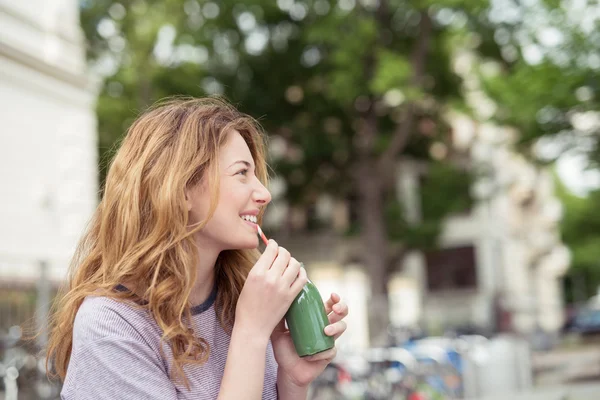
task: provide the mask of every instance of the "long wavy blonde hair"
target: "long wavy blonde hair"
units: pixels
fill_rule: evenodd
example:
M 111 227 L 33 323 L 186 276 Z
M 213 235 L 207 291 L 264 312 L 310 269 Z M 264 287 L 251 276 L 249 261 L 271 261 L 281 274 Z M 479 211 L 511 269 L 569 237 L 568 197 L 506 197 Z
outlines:
M 172 378 L 188 384 L 183 367 L 187 364 L 202 364 L 208 359 L 209 347 L 205 340 L 194 336 L 189 324 L 191 319 L 189 298 L 195 281 L 199 255 L 193 237 L 208 221 L 189 227 L 185 189 L 197 184 L 207 174 L 210 187 L 211 203 L 208 220 L 216 208 L 219 190 L 218 154 L 230 131 L 237 130 L 248 144 L 256 166 L 256 175 L 267 186 L 268 175 L 265 157 L 265 135 L 256 121 L 220 99 L 174 98 L 155 104 L 131 125 L 109 168 L 103 196 L 86 232 L 80 242 L 71 264 L 67 285 L 54 303 L 52 312 L 46 366 L 49 375 L 64 380 L 72 351 L 74 322 L 76 313 L 87 295 L 103 295 L 123 301 L 135 300 L 149 311 L 163 332 L 163 340 L 171 347 L 173 354 Z M 236 304 L 248 273 L 259 255 L 258 250 L 231 250 L 220 253 L 215 266 L 215 276 L 218 292 L 215 305 L 221 325 L 230 332 L 234 321 Z M 116 285 L 135 281 L 135 293 L 114 291 Z

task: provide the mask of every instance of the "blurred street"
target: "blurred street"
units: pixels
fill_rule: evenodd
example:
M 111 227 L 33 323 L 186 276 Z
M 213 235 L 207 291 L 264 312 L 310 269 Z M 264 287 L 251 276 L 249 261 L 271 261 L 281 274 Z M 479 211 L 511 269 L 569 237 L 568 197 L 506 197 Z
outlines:
M 571 349 L 562 349 L 546 352 L 532 353 L 532 366 L 534 370 L 534 381 L 537 386 L 543 387 L 561 384 L 575 384 L 592 382 L 597 384 L 600 383 L 600 347 L 597 343 L 596 345 L 586 345 Z M 600 394 L 600 390 L 596 393 Z
M 541 388 L 522 393 L 515 393 L 510 396 L 510 400 L 597 400 L 600 393 L 600 383 L 581 383 L 579 384 L 571 384 L 555 385 L 548 387 Z M 506 394 L 501 396 L 493 396 L 473 398 L 467 400 L 507 400 Z

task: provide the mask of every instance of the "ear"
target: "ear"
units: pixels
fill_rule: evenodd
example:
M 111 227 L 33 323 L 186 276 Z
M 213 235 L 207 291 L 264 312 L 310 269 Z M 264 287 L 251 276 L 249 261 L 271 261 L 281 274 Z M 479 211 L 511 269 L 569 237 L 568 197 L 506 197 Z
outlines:
M 191 211 L 192 207 L 192 192 L 193 188 L 187 187 L 184 190 L 185 198 L 188 212 Z

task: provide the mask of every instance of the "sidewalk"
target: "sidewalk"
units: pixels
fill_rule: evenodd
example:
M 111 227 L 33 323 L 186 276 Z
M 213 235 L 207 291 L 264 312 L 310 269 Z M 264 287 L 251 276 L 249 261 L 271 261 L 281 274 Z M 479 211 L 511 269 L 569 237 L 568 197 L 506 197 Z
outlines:
M 600 382 L 600 346 L 591 346 L 587 345 L 572 349 L 562 349 L 544 353 L 534 353 L 532 356 L 532 364 L 534 372 L 534 377 L 535 385 L 539 387 L 553 386 L 559 384 L 567 384 L 589 382 Z M 598 397 L 600 400 L 600 391 Z
M 547 352 L 534 352 L 531 358 L 534 382 L 534 386 L 529 389 L 514 393 L 500 393 L 496 395 L 467 399 L 471 400 L 600 400 L 600 345 L 583 345 L 578 347 L 557 349 Z
M 534 388 L 530 391 L 519 393 L 510 394 L 504 393 L 505 394 L 490 397 L 467 399 L 468 400 L 549 400 L 596 400 L 600 399 L 600 382 L 594 383 L 585 383 L 571 384 L 552 386 L 548 386 L 541 388 Z

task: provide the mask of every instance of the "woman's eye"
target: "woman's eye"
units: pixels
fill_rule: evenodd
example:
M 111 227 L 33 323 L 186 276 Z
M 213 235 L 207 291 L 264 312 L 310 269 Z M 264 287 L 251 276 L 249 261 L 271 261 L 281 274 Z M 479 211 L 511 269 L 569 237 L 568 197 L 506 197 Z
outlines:
M 241 175 L 246 176 L 248 172 L 248 169 L 244 169 L 240 171 L 237 174 Z

